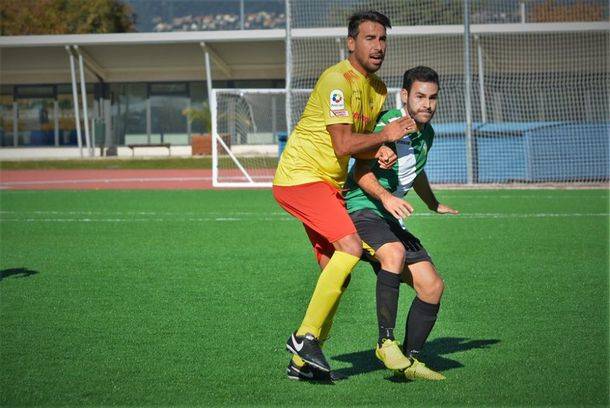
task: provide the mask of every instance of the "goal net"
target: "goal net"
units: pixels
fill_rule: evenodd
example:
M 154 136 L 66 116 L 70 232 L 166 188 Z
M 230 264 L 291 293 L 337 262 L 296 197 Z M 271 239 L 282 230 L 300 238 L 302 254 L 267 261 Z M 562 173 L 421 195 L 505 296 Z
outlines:
M 388 15 L 393 27 L 388 32 L 388 48 L 383 67 L 378 73 L 389 89 L 384 109 L 397 106 L 404 70 L 417 65 L 427 65 L 439 72 L 441 83 L 439 106 L 432 123 L 437 133 L 426 169 L 431 182 L 456 184 L 489 183 L 605 183 L 610 179 L 609 156 L 610 113 L 609 108 L 609 69 L 610 29 L 607 0 L 471 0 L 468 4 L 469 37 L 465 35 L 464 1 L 457 0 L 287 0 L 287 90 L 215 89 L 212 96 L 214 186 L 261 187 L 270 185 L 285 138 L 299 119 L 319 75 L 328 67 L 347 57 L 346 39 L 348 18 L 355 11 L 373 9 Z M 469 99 L 466 90 L 466 78 L 469 78 Z
M 210 101 L 212 125 L 212 135 L 213 185 L 217 187 L 270 187 L 277 165 L 278 156 L 286 140 L 285 89 L 214 89 Z
M 467 39 L 470 57 L 465 65 L 464 2 L 457 0 L 287 0 L 290 33 L 288 66 L 290 77 L 288 93 L 290 128 L 295 125 L 307 102 L 308 92 L 324 69 L 346 57 L 347 19 L 353 12 L 370 9 L 379 10 L 390 18 L 393 28 L 388 31 L 387 56 L 379 75 L 390 88 L 385 108 L 396 106 L 396 91 L 402 86 L 402 75 L 406 69 L 418 65 L 429 65 L 439 73 L 441 80 L 439 107 L 432 123 L 437 133 L 427 166 L 428 177 L 435 183 L 485 183 L 606 182 L 609 178 L 609 149 L 610 117 L 608 105 L 610 29 L 607 0 L 473 0 L 469 2 L 470 35 Z M 465 66 L 470 70 L 470 105 L 465 97 Z M 471 112 L 471 138 L 466 137 L 467 110 Z

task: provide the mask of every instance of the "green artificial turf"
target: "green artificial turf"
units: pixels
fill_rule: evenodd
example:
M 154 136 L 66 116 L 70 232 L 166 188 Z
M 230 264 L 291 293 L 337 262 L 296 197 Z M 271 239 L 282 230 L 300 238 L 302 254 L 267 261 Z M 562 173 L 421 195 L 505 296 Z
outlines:
M 346 406 L 366 404 L 376 406 L 558 406 L 608 406 L 608 190 L 439 191 L 440 200 L 462 211 L 457 217 L 430 214 L 415 197 L 416 213 L 408 222 L 409 228 L 422 239 L 447 283 L 439 318 L 423 356 L 425 361 L 448 376 L 445 382 L 401 382 L 377 362 L 372 351 L 376 338 L 374 277 L 368 265 L 360 263 L 340 307 L 326 352 L 334 369 L 350 377 L 332 386 L 293 382 L 284 377 L 289 355 L 284 350 L 285 339 L 300 323 L 318 273 L 302 226 L 281 211 L 268 191 L 0 191 L 0 406 L 204 406 L 215 405 Z M 397 333 L 402 340 L 404 321 L 413 293 L 403 286 Z

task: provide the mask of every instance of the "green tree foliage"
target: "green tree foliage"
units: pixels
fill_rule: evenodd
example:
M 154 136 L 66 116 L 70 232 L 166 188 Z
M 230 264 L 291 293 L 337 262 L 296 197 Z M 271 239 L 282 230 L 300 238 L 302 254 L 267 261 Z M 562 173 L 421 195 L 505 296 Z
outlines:
M 578 0 L 572 3 L 561 4 L 554 0 L 545 0 L 544 2 L 534 5 L 533 9 L 530 16 L 531 20 L 535 22 L 552 22 L 575 21 L 604 21 L 604 10 L 602 4 L 595 4 Z
M 27 35 L 60 34 L 115 33 L 135 31 L 135 17 L 131 8 L 121 0 L 1 0 L 0 5 L 0 35 Z
M 186 116 L 188 121 L 192 124 L 196 124 L 200 126 L 205 134 L 211 132 L 211 117 L 209 105 L 207 101 L 204 101 L 201 106 L 201 108 L 194 107 L 183 109 L 182 114 Z

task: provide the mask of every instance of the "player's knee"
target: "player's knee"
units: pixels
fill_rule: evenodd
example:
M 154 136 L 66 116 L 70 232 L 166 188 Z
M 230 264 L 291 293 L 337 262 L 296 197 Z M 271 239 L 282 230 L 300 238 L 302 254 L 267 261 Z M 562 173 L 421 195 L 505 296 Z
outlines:
M 360 241 L 359 240 L 357 245 L 356 243 L 352 248 L 351 246 L 349 253 L 354 256 L 358 258 L 361 258 L 363 251 L 362 246 L 362 242 Z
M 360 258 L 362 254 L 363 249 L 362 248 L 362 242 L 360 238 L 356 233 L 351 235 L 347 236 L 334 243 L 336 249 L 342 252 L 344 252 L 356 257 Z
M 445 285 L 443 280 L 439 275 L 434 281 L 432 285 L 432 291 L 435 297 L 439 299 L 441 298 L 445 288 Z
M 405 260 L 406 256 L 406 252 L 404 246 L 400 243 L 392 243 L 384 245 L 384 250 L 378 253 L 380 262 L 383 269 L 390 271 L 396 271 L 400 272 L 404 267 Z
M 421 292 L 419 295 L 421 299 L 430 303 L 439 303 L 444 291 L 445 285 L 443 279 L 439 276 L 437 276 L 421 288 Z

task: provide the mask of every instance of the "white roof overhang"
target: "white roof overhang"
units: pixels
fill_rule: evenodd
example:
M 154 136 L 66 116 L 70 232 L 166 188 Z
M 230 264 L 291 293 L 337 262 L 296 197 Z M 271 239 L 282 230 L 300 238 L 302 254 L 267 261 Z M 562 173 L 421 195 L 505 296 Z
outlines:
M 0 37 L 0 84 L 55 83 L 70 83 L 69 61 L 65 46 L 78 46 L 87 66 L 87 81 L 95 80 L 97 76 L 108 82 L 205 80 L 205 75 L 202 42 L 210 52 L 213 79 L 276 79 L 285 77 L 285 29 L 266 30 L 205 31 L 197 32 L 141 33 L 69 35 L 17 36 Z M 558 33 L 610 31 L 610 22 L 570 23 L 478 24 L 470 25 L 472 35 L 482 35 L 536 33 Z M 465 31 L 463 25 L 395 27 L 389 31 L 389 36 L 459 36 Z M 291 35 L 294 39 L 319 38 L 346 38 L 346 27 L 329 28 L 293 29 Z M 402 61 L 399 67 L 404 69 Z
M 97 76 L 108 82 L 161 81 L 204 80 L 205 74 L 202 43 L 209 49 L 212 62 L 212 79 L 275 79 L 285 77 L 285 30 L 250 30 L 242 31 L 149 33 L 23 36 L 0 37 L 0 84 L 55 83 L 70 83 L 69 57 L 65 47 L 76 45 L 83 55 L 87 69 L 87 81 L 95 80 Z

